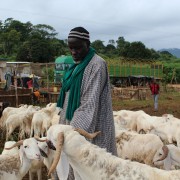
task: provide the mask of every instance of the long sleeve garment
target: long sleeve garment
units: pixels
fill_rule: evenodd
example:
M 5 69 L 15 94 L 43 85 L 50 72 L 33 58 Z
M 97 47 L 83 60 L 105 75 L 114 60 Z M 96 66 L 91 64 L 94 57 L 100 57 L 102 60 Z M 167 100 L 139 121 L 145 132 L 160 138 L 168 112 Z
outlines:
M 92 143 L 106 149 L 106 150 L 114 155 L 117 155 L 116 147 L 115 142 L 115 131 L 113 117 L 112 102 L 111 95 L 110 82 L 108 73 L 106 63 L 101 57 L 96 54 L 94 56 L 85 69 L 82 81 L 81 90 L 80 106 L 74 113 L 73 117 L 71 121 L 67 121 L 65 117 L 69 92 L 66 93 L 65 101 L 63 106 L 63 110 L 61 111 L 60 120 L 60 124 L 69 124 L 74 127 L 83 129 L 90 133 L 98 131 L 102 133 L 92 140 Z
M 159 94 L 159 84 L 153 83 L 151 84 L 150 85 L 150 89 L 152 93 L 152 95 Z

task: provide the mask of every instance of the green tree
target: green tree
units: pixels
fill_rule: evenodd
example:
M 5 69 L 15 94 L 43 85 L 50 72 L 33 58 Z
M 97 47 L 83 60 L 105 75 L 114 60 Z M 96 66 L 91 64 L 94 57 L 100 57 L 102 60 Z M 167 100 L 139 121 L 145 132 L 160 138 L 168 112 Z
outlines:
M 105 47 L 103 43 L 103 41 L 99 40 L 97 40 L 93 42 L 92 41 L 91 46 L 99 53 L 104 53 L 105 51 Z
M 30 48 L 30 45 L 28 41 L 24 42 L 23 44 L 19 49 L 16 57 L 16 61 L 22 61 L 33 62 L 32 59 Z
M 117 51 L 115 46 L 111 44 L 108 44 L 105 48 L 105 55 L 109 57 L 116 57 L 117 55 Z
M 29 36 L 26 41 L 19 50 L 19 51 L 17 55 L 17 60 L 23 59 L 24 61 L 37 62 L 42 63 L 54 61 L 55 57 L 63 54 L 66 52 L 66 48 L 64 42 L 54 37 L 57 35 L 53 27 L 47 25 L 41 24 L 39 24 L 32 27 L 32 30 Z
M 150 49 L 151 53 L 151 58 L 154 59 L 158 59 L 160 56 L 158 52 L 153 49 Z
M 53 54 L 53 55 L 57 57 L 57 56 L 66 55 L 69 53 L 68 47 L 66 43 L 62 40 L 60 40 L 56 38 L 55 38 L 51 40 L 50 39 L 50 44 Z
M 50 43 L 49 45 L 49 41 L 40 37 L 39 38 L 35 37 L 25 43 L 24 44 L 19 51 L 17 55 L 17 60 L 20 61 L 25 61 L 34 62 L 45 63 L 49 62 L 53 60 L 53 53 L 51 53 L 52 49 Z
M 21 21 L 14 20 L 13 18 L 9 18 L 5 20 L 3 24 L 1 20 L 0 27 L 0 38 L 1 46 L 3 50 L 3 55 L 8 56 L 12 55 L 13 54 L 17 53 L 18 50 L 21 45 L 24 41 L 29 35 L 30 30 L 31 32 L 31 28 L 32 24 L 30 22 L 24 23 L 26 24 L 19 22 Z
M 49 39 L 56 38 L 54 37 L 58 34 L 56 33 L 54 28 L 48 25 L 42 24 L 37 24 L 39 25 L 34 25 L 31 32 L 33 34 L 35 34 L 41 37 L 47 39 L 45 38 Z
M 115 40 L 112 39 L 108 41 L 108 44 L 110 44 L 114 46 L 115 46 Z
M 117 51 L 119 56 L 122 56 L 127 57 L 127 53 L 129 52 L 127 52 L 130 45 L 130 43 L 126 41 L 125 41 L 124 37 L 119 37 L 117 41 L 116 40 L 117 46 Z
M 161 51 L 163 52 L 159 52 L 160 58 L 159 56 L 159 60 L 164 61 L 173 61 L 171 60 L 175 58 L 172 54 L 167 51 Z
M 12 21 L 10 25 L 9 24 L 9 29 L 11 29 L 15 30 L 21 34 L 21 36 L 20 41 L 23 42 L 29 37 L 30 33 L 32 30 L 33 25 L 29 22 L 25 23 L 19 22 L 21 21 L 13 20 Z
M 15 30 L 10 30 L 9 32 L 5 32 L 1 33 L 0 39 L 3 50 L 3 52 L 5 56 L 12 55 L 13 53 L 13 47 L 15 51 L 15 48 L 19 43 L 21 35 L 20 33 Z
M 145 46 L 142 42 L 132 42 L 129 47 L 127 51 L 128 51 L 127 56 L 127 57 L 132 58 L 138 58 L 147 59 L 151 58 L 151 51 L 147 48 Z

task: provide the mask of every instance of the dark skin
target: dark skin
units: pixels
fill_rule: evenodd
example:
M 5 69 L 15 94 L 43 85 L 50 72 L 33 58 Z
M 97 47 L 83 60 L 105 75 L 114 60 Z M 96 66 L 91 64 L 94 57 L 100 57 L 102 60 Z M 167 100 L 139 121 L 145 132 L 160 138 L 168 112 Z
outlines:
M 88 53 L 90 44 L 88 41 L 83 40 L 76 38 L 69 38 L 68 41 L 68 46 L 70 50 L 72 56 L 75 62 L 78 62 L 83 60 Z

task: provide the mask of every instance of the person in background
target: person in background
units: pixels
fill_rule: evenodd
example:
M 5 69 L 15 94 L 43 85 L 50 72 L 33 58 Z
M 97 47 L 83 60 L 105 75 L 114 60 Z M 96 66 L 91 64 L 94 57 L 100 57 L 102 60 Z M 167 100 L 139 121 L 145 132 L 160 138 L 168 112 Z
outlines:
M 158 111 L 158 102 L 159 92 L 160 88 L 158 82 L 157 84 L 156 79 L 152 79 L 152 80 L 149 86 L 153 97 L 154 103 L 154 111 Z
M 105 149 L 114 155 L 117 155 L 116 149 L 115 136 L 115 130 L 113 118 L 112 102 L 111 95 L 110 82 L 107 67 L 105 60 L 100 57 L 90 45 L 89 32 L 85 28 L 81 27 L 76 27 L 69 32 L 68 39 L 68 46 L 74 61 L 74 63 L 69 69 L 64 76 L 62 86 L 57 104 L 58 107 L 62 108 L 60 116 L 60 124 L 69 124 L 76 128 L 80 128 L 90 133 L 101 131 L 101 134 L 91 141 L 92 143 L 100 147 Z M 68 179 L 74 179 L 71 171 Z

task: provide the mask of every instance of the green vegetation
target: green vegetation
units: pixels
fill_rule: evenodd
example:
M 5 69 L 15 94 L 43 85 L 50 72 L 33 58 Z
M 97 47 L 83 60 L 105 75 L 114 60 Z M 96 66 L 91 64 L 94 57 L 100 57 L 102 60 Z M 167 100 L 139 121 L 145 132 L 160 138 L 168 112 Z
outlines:
M 179 63 L 173 62 L 175 63 L 170 63 L 164 62 L 163 77 L 163 81 L 164 79 L 165 83 L 180 83 L 180 63 L 178 62 Z
M 146 76 L 153 76 L 157 78 L 162 78 L 163 76 L 163 72 L 162 65 L 141 64 L 123 63 L 119 63 L 117 64 L 108 64 L 109 70 L 109 71 L 110 76 L 120 77 L 135 76 L 141 75 Z
M 48 25 L 44 24 L 40 24 L 34 25 L 30 22 L 23 23 L 19 21 L 12 18 L 9 18 L 4 21 L 0 21 L 0 59 L 6 59 L 9 61 L 23 61 L 43 63 L 54 62 L 56 58 L 62 55 L 69 55 L 69 50 L 67 44 L 67 39 L 62 40 L 57 38 L 58 34 L 54 28 Z M 119 74 L 120 76 L 127 75 L 134 75 L 139 74 L 150 76 L 154 76 L 163 77 L 163 80 L 165 83 L 174 82 L 180 83 L 180 73 L 179 69 L 180 65 L 180 59 L 175 57 L 167 51 L 161 52 L 146 48 L 144 44 L 140 41 L 134 42 L 129 42 L 125 40 L 125 38 L 120 36 L 117 40 L 109 40 L 108 44 L 105 46 L 101 40 L 96 40 L 91 43 L 91 46 L 96 49 L 96 52 L 109 62 L 113 61 L 111 69 L 109 68 L 111 74 Z M 159 64 L 163 66 L 163 76 L 162 73 L 162 68 L 155 68 Z M 116 62 L 120 63 L 119 67 L 113 65 Z M 125 61 L 128 64 L 124 64 Z

